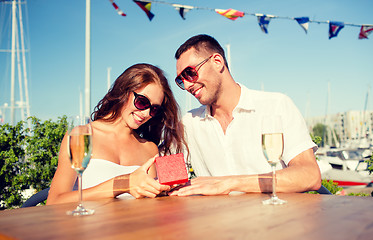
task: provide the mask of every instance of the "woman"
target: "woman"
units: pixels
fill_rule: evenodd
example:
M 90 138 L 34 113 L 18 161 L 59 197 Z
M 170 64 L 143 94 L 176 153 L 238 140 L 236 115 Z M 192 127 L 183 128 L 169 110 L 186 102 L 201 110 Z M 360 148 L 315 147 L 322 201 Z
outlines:
M 92 127 L 93 131 L 92 138 L 93 147 L 91 160 L 83 175 L 83 200 L 116 197 L 124 193 L 131 194 L 134 198 L 155 197 L 163 191 L 169 190 L 170 186 L 162 185 L 155 180 L 156 172 L 153 164 L 155 157 L 159 154 L 163 155 L 182 152 L 183 148 L 187 147 L 185 143 L 183 126 L 180 121 L 179 109 L 163 72 L 157 67 L 147 64 L 136 64 L 127 69 L 117 78 L 112 87 L 96 107 L 92 115 Z M 52 204 L 77 201 L 79 192 L 72 190 L 78 174 L 72 168 L 67 152 L 67 139 L 65 135 L 61 145 L 57 170 L 52 181 L 47 204 Z M 175 152 L 170 151 L 175 148 Z

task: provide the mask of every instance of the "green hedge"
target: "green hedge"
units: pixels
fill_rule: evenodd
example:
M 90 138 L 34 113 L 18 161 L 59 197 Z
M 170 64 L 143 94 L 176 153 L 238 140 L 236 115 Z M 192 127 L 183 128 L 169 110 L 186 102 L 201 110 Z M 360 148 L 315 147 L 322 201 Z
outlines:
M 31 187 L 35 189 L 35 192 L 39 191 L 50 186 L 51 181 L 57 168 L 59 147 L 66 130 L 67 123 L 66 116 L 60 118 L 55 122 L 48 120 L 43 122 L 35 117 L 31 117 L 32 129 L 27 129 L 25 122 L 19 122 L 15 127 L 8 124 L 0 125 L 0 189 L 2 189 L 0 199 L 0 210 L 20 207 L 25 200 L 21 193 L 25 190 Z

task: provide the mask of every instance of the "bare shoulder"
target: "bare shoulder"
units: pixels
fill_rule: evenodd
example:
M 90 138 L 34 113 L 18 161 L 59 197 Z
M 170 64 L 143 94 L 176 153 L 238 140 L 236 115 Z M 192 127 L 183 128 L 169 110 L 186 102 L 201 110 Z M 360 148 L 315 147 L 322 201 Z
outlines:
M 145 149 L 149 154 L 152 157 L 158 153 L 158 147 L 155 143 L 150 141 L 147 141 L 143 143 Z
M 104 122 L 100 120 L 95 120 L 97 121 L 93 121 L 91 124 L 93 130 L 93 134 L 97 133 L 106 132 L 108 131 L 109 127 L 108 127 L 109 125 Z

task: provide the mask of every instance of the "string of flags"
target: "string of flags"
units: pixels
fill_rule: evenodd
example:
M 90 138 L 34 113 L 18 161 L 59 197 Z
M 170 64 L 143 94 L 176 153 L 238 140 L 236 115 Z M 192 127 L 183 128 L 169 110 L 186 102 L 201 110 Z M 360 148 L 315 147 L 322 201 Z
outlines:
M 310 20 L 309 17 L 284 17 L 272 15 L 268 15 L 259 13 L 249 13 L 240 11 L 233 9 L 216 9 L 178 4 L 161 1 L 149 0 L 132 0 L 145 12 L 150 22 L 155 16 L 151 11 L 151 3 L 157 3 L 169 5 L 175 8 L 176 11 L 178 11 L 182 19 L 185 20 L 185 16 L 187 12 L 194 9 L 201 10 L 208 10 L 213 11 L 233 21 L 239 18 L 246 16 L 256 16 L 258 21 L 259 26 L 263 33 L 268 34 L 268 25 L 272 19 L 280 19 L 295 20 L 307 34 L 309 25 L 309 23 L 319 23 L 329 24 L 329 39 L 337 37 L 339 33 L 345 26 L 349 26 L 360 27 L 360 31 L 357 39 L 368 39 L 369 34 L 373 32 L 373 24 L 365 24 L 361 25 L 357 24 L 347 23 L 336 21 L 322 21 Z M 113 0 L 109 0 L 119 15 L 126 16 L 126 15 L 118 6 Z

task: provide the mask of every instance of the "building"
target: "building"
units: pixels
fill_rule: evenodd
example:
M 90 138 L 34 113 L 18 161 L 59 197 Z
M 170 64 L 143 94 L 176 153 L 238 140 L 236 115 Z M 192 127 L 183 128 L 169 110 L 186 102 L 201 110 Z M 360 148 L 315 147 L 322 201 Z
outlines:
M 359 147 L 364 148 L 373 146 L 373 111 L 349 111 L 347 112 L 339 113 L 325 116 L 308 118 L 306 122 L 310 132 L 312 132 L 312 130 L 315 125 L 320 123 L 328 126 L 328 130 L 329 134 L 334 134 L 338 136 L 340 141 L 341 147 Z

